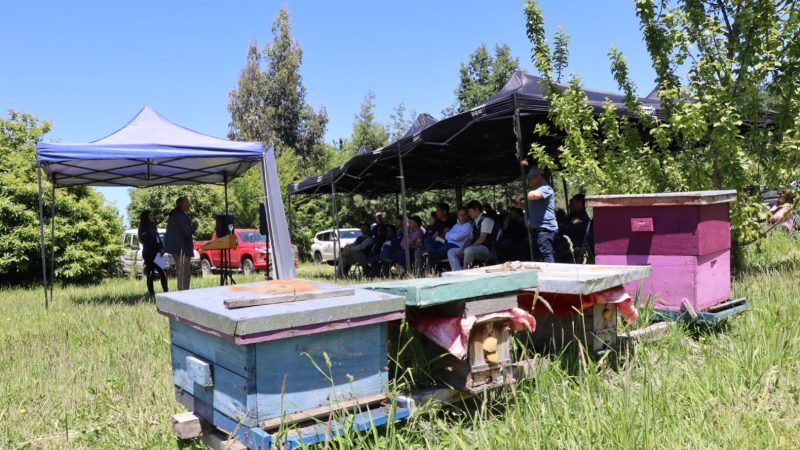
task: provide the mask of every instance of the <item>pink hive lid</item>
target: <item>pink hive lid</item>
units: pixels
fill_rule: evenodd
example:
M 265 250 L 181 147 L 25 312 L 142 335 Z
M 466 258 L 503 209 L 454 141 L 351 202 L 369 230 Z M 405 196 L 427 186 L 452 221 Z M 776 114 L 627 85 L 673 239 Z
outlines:
M 736 198 L 737 192 L 734 190 L 716 190 L 712 191 L 676 192 L 632 194 L 597 195 L 586 197 L 587 205 L 591 207 L 669 206 L 680 205 L 707 205 L 733 202 Z

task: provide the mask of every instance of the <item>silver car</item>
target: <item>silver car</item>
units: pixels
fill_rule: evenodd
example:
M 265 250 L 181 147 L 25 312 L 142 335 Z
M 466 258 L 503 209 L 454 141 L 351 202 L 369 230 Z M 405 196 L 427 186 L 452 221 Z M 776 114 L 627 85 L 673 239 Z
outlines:
M 118 267 L 118 272 L 120 276 L 129 276 L 132 272 L 138 278 L 143 276 L 144 272 L 142 250 L 139 241 L 137 229 L 128 229 L 123 234 L 122 238 L 123 248 Z M 164 271 L 171 275 L 175 274 L 176 270 L 174 259 L 169 253 L 165 253 L 164 258 L 165 262 Z M 192 274 L 201 274 L 201 262 L 199 254 L 195 249 L 191 260 Z M 166 230 L 159 228 L 158 232 L 163 243 L 165 237 Z

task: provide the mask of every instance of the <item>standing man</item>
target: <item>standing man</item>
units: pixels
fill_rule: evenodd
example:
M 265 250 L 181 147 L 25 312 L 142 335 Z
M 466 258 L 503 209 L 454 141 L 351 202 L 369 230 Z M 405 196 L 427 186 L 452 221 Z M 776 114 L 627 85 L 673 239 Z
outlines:
M 528 173 L 527 178 L 532 188 L 527 194 L 529 224 L 531 228 L 531 235 L 534 240 L 534 259 L 543 262 L 555 262 L 554 253 L 554 243 L 555 237 L 558 232 L 558 226 L 555 211 L 555 198 L 553 188 L 548 184 L 544 171 L 536 166 L 532 166 Z
M 193 234 L 197 228 L 197 222 L 191 220 L 188 214 L 191 206 L 187 197 L 183 196 L 176 199 L 176 207 L 169 215 L 166 231 L 165 247 L 168 252 L 172 254 L 176 264 L 177 276 L 177 290 L 185 290 L 189 289 L 191 276 L 191 266 L 190 262 L 194 251 L 193 244 Z

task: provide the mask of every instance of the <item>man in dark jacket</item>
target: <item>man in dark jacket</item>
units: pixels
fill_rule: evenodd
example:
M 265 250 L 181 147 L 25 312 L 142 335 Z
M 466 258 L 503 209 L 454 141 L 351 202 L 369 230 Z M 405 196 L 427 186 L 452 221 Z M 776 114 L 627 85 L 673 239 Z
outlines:
M 197 222 L 191 220 L 188 214 L 190 207 L 190 203 L 187 197 L 181 197 L 177 199 L 175 208 L 169 215 L 166 231 L 165 247 L 168 252 L 172 254 L 176 264 L 177 278 L 177 290 L 184 290 L 189 289 L 191 276 L 191 266 L 190 262 L 193 254 L 193 234 L 197 228 Z

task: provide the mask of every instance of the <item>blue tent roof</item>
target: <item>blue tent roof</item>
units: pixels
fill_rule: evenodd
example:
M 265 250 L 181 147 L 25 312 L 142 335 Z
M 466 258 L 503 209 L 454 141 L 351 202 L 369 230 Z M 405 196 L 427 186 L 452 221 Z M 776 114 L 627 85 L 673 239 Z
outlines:
M 171 184 L 221 183 L 241 175 L 250 167 L 260 161 L 263 155 L 263 144 L 259 142 L 236 142 L 204 135 L 172 123 L 148 107 L 144 107 L 127 125 L 107 137 L 88 143 L 50 143 L 42 142 L 37 145 L 37 159 L 50 179 L 58 186 L 85 185 L 116 186 L 149 186 Z

